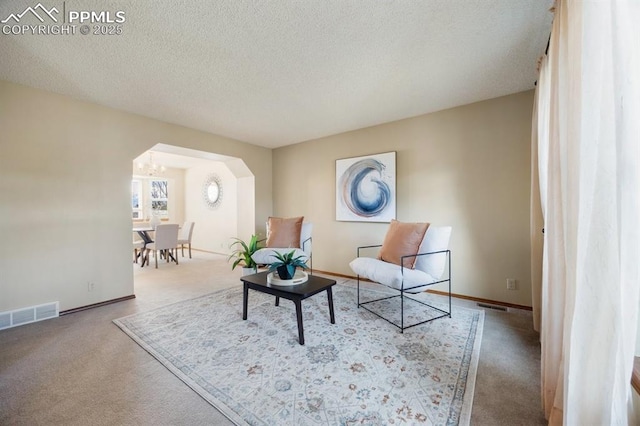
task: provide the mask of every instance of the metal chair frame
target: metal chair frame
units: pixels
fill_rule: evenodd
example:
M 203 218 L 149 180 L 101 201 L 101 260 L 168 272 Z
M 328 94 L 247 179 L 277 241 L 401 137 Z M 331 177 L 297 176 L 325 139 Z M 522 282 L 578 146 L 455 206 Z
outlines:
M 360 303 L 360 275 L 357 275 L 357 306 L 363 308 L 400 329 L 401 333 L 406 329 L 442 318 L 447 317 L 451 318 L 451 250 L 442 250 L 442 251 L 419 253 L 415 255 L 406 255 L 401 257 L 401 274 L 403 277 L 401 289 L 397 289 L 387 286 L 383 283 L 377 283 L 399 292 L 399 294 L 388 296 L 365 302 Z M 404 260 L 421 256 L 431 255 L 445 253 L 447 256 L 448 274 L 446 279 L 439 280 L 432 283 L 420 284 L 412 287 L 404 288 Z M 444 282 L 448 282 L 448 311 L 436 307 L 427 303 L 417 300 L 406 295 L 412 289 L 439 284 Z M 405 298 L 438 311 L 443 314 L 411 325 L 405 326 L 404 321 L 404 308 Z M 368 304 L 394 298 L 400 298 L 401 319 L 399 325 L 366 306 Z M 362 246 L 357 248 L 357 257 L 360 257 L 360 250 L 380 247 L 383 245 L 372 245 L 368 246 Z

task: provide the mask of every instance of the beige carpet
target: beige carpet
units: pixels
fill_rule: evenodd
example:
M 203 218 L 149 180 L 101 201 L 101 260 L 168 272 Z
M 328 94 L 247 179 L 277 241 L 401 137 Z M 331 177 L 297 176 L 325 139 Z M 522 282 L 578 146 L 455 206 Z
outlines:
M 240 270 L 231 271 L 224 257 L 194 251 L 194 259 L 180 258 L 180 265 L 161 264 L 159 270 L 134 266 L 136 299 L 51 320 L 0 331 L 0 424 L 5 425 L 220 425 L 231 424 L 227 419 L 116 327 L 111 320 L 206 294 L 222 288 L 239 285 Z M 483 336 L 471 418 L 471 425 L 545 425 L 540 402 L 540 352 L 537 334 L 532 331 L 531 313 L 516 310 L 508 313 L 486 310 Z M 472 302 L 456 301 L 461 306 L 476 307 Z
M 276 308 L 273 296 L 252 291 L 249 295 L 249 319 L 242 321 L 242 292 L 240 288 L 232 288 L 113 321 L 126 333 L 204 398 L 238 424 L 318 425 L 420 423 L 434 425 L 469 424 L 484 315 L 483 311 L 454 307 L 451 318 L 443 318 L 401 332 L 378 317 L 356 306 L 356 293 L 354 285 L 337 285 L 333 288 L 336 322 L 330 325 L 326 294 L 321 293 L 303 301 L 303 314 L 306 339 L 304 347 L 298 343 L 295 308 L 291 302 L 284 301 Z M 422 318 L 429 309 L 418 303 L 405 301 L 405 318 Z M 442 308 L 447 307 L 444 297 L 424 294 L 411 296 Z M 390 315 L 399 310 L 400 304 L 397 300 L 382 302 L 378 310 Z M 360 297 L 381 297 L 388 293 L 375 292 L 366 285 Z M 217 318 L 226 319 L 222 325 Z

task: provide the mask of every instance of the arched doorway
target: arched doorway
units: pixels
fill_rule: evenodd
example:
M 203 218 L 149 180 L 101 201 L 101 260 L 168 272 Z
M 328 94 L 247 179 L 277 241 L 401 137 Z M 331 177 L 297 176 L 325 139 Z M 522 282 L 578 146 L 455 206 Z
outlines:
M 132 187 L 132 219 L 134 223 L 149 220 L 151 216 L 159 213 L 162 221 L 181 224 L 188 221 L 195 222 L 195 226 L 192 240 L 192 249 L 199 251 L 228 255 L 231 239 L 237 237 L 245 240 L 255 233 L 255 180 L 254 176 L 242 159 L 165 144 L 157 144 L 133 160 Z M 150 173 L 148 165 L 151 161 L 149 151 L 153 152 L 153 161 L 159 169 L 162 165 L 162 172 Z M 155 196 L 161 192 L 166 199 L 159 199 Z M 156 187 L 166 188 L 166 191 L 153 191 Z

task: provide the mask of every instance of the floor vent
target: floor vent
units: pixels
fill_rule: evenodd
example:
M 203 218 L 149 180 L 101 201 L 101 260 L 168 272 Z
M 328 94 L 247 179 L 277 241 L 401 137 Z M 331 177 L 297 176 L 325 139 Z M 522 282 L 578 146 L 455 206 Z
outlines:
M 0 312 L 0 330 L 30 323 L 57 317 L 59 316 L 59 301 L 45 304 L 4 312 Z
M 477 306 L 484 308 L 502 311 L 507 312 L 507 308 L 502 306 L 493 305 L 482 303 L 477 303 Z

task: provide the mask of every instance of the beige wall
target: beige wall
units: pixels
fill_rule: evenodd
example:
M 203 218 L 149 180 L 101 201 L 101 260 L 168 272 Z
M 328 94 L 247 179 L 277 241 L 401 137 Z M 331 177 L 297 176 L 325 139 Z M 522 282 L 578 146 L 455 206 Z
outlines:
M 264 232 L 264 220 L 272 213 L 285 216 L 302 214 L 314 223 L 314 268 L 349 274 L 348 262 L 353 258 L 356 246 L 382 241 L 387 224 L 335 222 L 335 159 L 397 150 L 398 182 L 398 220 L 452 224 L 454 292 L 530 306 L 529 183 L 529 143 L 532 91 L 273 150 L 256 146 L 76 100 L 48 92 L 0 81 L 0 226 L 4 240 L 0 254 L 0 311 L 60 300 L 63 310 L 133 294 L 133 280 L 130 253 L 130 187 L 132 159 L 158 143 L 180 146 L 241 158 L 256 178 L 246 177 L 255 183 L 255 231 Z M 506 277 L 518 279 L 518 291 L 506 291 Z M 88 281 L 96 283 L 94 292 L 87 291 Z
M 84 102 L 48 92 L 0 81 L 0 231 L 3 238 L 0 250 L 0 312 L 52 301 L 60 301 L 60 309 L 64 310 L 134 294 L 131 256 L 131 230 L 130 185 L 133 159 L 157 143 L 162 143 L 242 158 L 256 178 L 256 220 L 263 229 L 263 219 L 272 213 L 272 150 Z M 86 284 L 91 281 L 95 283 L 95 290 L 89 293 Z
M 238 212 L 237 179 L 226 165 L 221 162 L 212 162 L 211 165 L 190 168 L 186 172 L 185 189 L 186 211 L 187 220 L 195 222 L 192 244 L 193 248 L 224 254 L 228 252 L 228 248 L 231 238 L 238 236 Z M 203 202 L 203 184 L 207 177 L 212 173 L 217 175 L 220 179 L 222 190 L 222 199 L 220 204 L 216 209 L 211 209 Z
M 265 229 L 265 216 L 261 216 L 257 215 L 255 200 L 256 182 L 256 178 L 241 160 L 236 159 L 225 163 L 235 176 L 237 185 L 237 232 L 236 236 L 244 241 L 248 241 L 254 233 L 264 235 Z M 254 226 L 249 226 L 249 224 L 257 224 Z
M 533 92 L 530 91 L 351 132 L 273 150 L 274 214 L 281 216 L 303 215 L 314 224 L 314 269 L 353 275 L 347 263 L 355 256 L 357 246 L 382 242 L 388 224 L 341 222 L 335 221 L 335 159 L 397 150 L 397 219 L 403 221 L 425 221 L 453 226 L 452 241 L 453 293 L 530 306 L 531 301 L 530 254 L 530 138 Z M 506 278 L 518 279 L 516 292 L 506 290 Z

